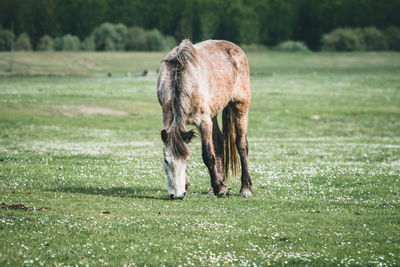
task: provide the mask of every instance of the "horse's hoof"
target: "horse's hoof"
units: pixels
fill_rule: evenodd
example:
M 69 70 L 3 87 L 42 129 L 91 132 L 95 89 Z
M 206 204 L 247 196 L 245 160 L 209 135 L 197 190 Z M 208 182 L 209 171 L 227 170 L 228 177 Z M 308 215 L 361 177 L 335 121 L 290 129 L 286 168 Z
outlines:
M 242 188 L 240 192 L 240 195 L 245 198 L 248 198 L 252 196 L 252 190 L 248 188 Z
M 208 192 L 208 193 L 210 196 L 214 196 L 214 192 L 212 187 L 211 187 Z
M 229 193 L 230 191 L 226 186 L 222 186 L 219 191 L 216 195 L 218 196 L 216 197 L 225 197 L 229 196 Z

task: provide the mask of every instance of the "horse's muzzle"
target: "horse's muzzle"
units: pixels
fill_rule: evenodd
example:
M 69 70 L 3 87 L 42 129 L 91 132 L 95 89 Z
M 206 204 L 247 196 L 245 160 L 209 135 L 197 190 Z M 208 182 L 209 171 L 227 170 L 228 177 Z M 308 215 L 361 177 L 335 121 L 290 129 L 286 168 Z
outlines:
M 186 192 L 184 192 L 183 195 L 179 196 L 175 196 L 174 194 L 170 194 L 169 196 L 171 200 L 179 200 L 177 199 L 183 200 L 185 198 L 186 194 Z

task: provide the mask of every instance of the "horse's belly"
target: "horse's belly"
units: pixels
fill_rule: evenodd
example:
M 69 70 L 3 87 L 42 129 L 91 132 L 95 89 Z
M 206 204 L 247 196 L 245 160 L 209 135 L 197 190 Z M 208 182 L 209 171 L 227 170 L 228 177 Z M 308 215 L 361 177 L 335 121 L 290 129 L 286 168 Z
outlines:
M 231 100 L 232 96 L 232 91 L 233 91 L 231 86 L 223 88 L 219 88 L 211 92 L 209 102 L 209 106 L 212 118 L 213 117 L 219 112 L 223 110 L 228 104 Z

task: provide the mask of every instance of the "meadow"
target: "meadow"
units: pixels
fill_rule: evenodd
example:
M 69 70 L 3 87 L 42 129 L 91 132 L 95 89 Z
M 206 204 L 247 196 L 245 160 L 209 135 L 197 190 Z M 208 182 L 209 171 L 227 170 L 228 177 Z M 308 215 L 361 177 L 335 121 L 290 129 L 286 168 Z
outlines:
M 199 140 L 192 142 L 188 172 L 191 185 L 184 201 L 169 201 L 162 166 L 161 111 L 156 98 L 156 71 L 165 53 L 14 53 L 14 75 L 8 73 L 11 55 L 0 52 L 0 266 L 95 266 L 99 265 L 126 266 L 228 265 L 247 266 L 305 265 L 314 266 L 399 266 L 400 259 L 400 53 L 283 53 L 267 52 L 248 52 L 251 71 L 252 101 L 249 117 L 250 172 L 252 176 L 254 195 L 249 200 L 239 197 L 240 178 L 228 181 L 232 192 L 228 198 L 217 198 L 207 194 L 210 186 L 208 172 L 201 159 L 201 149 Z M 147 69 L 148 75 L 140 76 Z

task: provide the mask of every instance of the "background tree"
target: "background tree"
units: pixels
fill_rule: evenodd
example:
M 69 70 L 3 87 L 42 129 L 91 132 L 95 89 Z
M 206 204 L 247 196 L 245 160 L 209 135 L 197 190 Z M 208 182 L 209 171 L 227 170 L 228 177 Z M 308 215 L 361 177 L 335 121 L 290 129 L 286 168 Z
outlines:
M 55 39 L 54 37 L 53 47 L 55 51 L 59 51 L 63 50 L 63 38 L 61 37 L 56 37 Z
M 387 40 L 386 39 L 383 32 L 382 32 L 375 27 L 367 27 L 362 30 L 362 37 L 366 46 L 366 50 L 369 51 L 374 51 L 387 50 L 388 48 Z
M 126 36 L 126 45 L 125 43 L 126 50 L 138 51 L 142 51 L 147 49 L 147 35 L 144 29 L 140 27 L 133 27 L 128 29 Z
M 388 49 L 396 51 L 400 51 L 400 29 L 399 27 L 391 26 L 389 27 L 388 27 L 385 33 L 387 42 L 388 44 Z
M 67 51 L 76 51 L 80 50 L 81 46 L 81 44 L 79 38 L 79 37 L 68 34 L 62 37 L 62 50 Z
M 23 34 L 20 34 L 15 43 L 15 50 L 18 51 L 31 51 L 32 49 L 32 48 L 29 36 L 25 33 L 21 33 Z
M 200 38 L 204 40 L 216 38 L 216 33 L 220 23 L 220 18 L 218 14 L 217 8 L 212 1 L 209 1 L 204 3 L 202 7 L 200 8 L 199 12 L 201 12 L 199 17 L 200 31 Z
M 14 34 L 11 31 L 2 29 L 1 25 L 0 28 L 0 51 L 10 51 L 12 43 L 14 38 Z
M 87 37 L 86 37 L 81 44 L 81 47 L 83 51 L 95 51 L 96 47 L 95 45 L 94 38 L 91 36 Z
M 148 50 L 153 51 L 158 51 L 166 49 L 166 44 L 162 35 L 157 29 L 155 29 L 148 32 L 147 37 L 147 46 Z
M 103 23 L 99 27 L 95 28 L 92 34 L 96 46 L 96 50 L 103 50 L 108 51 L 119 50 L 123 50 L 125 45 L 124 40 L 128 30 L 126 26 L 122 24 Z
M 44 51 L 52 51 L 53 49 L 53 39 L 48 35 L 43 35 L 45 36 L 41 37 L 37 47 L 37 50 Z
M 53 37 L 58 37 L 70 34 L 79 37 L 82 41 L 91 34 L 96 27 L 106 21 L 113 25 L 124 24 L 126 28 L 140 27 L 147 31 L 157 29 L 165 36 L 171 35 L 177 40 L 187 37 L 196 42 L 202 40 L 210 38 L 217 39 L 224 39 L 245 44 L 258 43 L 270 46 L 274 46 L 285 40 L 292 40 L 303 41 L 314 50 L 320 49 L 322 36 L 327 33 L 338 28 L 359 28 L 376 27 L 379 31 L 392 26 L 400 27 L 400 0 L 255 0 L 167 0 L 163 1 L 151 0 L 146 1 L 136 0 L 0 0 L 0 23 L 4 29 L 10 29 L 13 23 L 16 35 L 26 32 L 30 36 L 32 47 L 36 48 L 42 36 L 46 34 Z M 125 46 L 112 33 L 101 39 L 97 34 L 94 38 L 98 50 L 112 49 L 121 50 Z

